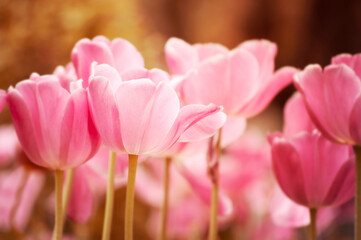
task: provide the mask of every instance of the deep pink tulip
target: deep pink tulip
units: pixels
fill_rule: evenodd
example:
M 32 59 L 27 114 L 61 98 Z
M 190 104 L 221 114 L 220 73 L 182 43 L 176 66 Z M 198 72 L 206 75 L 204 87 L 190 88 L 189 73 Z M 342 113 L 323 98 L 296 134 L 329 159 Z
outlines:
M 269 141 L 272 148 L 272 155 L 273 167 L 276 177 L 281 188 L 287 196 L 297 203 L 312 208 L 317 208 L 334 205 L 342 204 L 354 196 L 355 164 L 355 157 L 351 146 L 340 145 L 329 141 L 316 130 L 312 130 L 311 124 L 306 124 L 304 119 L 309 119 L 304 106 L 302 111 L 302 99 L 298 94 L 287 103 L 285 114 L 285 121 L 292 119 L 296 121 L 285 123 L 286 132 L 295 134 L 291 136 L 282 136 L 279 132 L 269 136 Z M 292 124 L 299 124 L 303 126 L 298 129 Z
M 8 91 L 8 101 L 10 110 L 18 137 L 24 151 L 33 163 L 46 168 L 54 170 L 66 170 L 78 166 L 93 156 L 99 147 L 100 138 L 93 124 L 89 111 L 86 90 L 82 89 L 80 81 L 72 83 L 69 91 L 62 87 L 57 77 L 53 75 L 40 76 L 34 73 L 29 79 L 22 81 L 14 87 L 10 87 Z
M 83 39 L 77 42 L 72 52 L 72 61 L 74 65 L 78 78 L 83 79 L 83 86 L 87 87 L 89 83 L 88 79 L 91 74 L 91 66 L 94 61 L 100 64 L 108 64 L 112 66 L 120 73 L 124 72 L 131 69 L 140 68 L 144 67 L 144 61 L 142 56 L 134 46 L 129 42 L 121 38 L 117 38 L 112 41 L 103 36 L 97 36 L 91 40 L 89 39 Z
M 241 115 L 245 117 L 250 117 L 255 115 L 262 111 L 270 102 L 277 93 L 292 81 L 293 76 L 297 70 L 290 67 L 284 67 L 274 73 L 274 59 L 278 48 L 275 44 L 265 40 L 255 40 L 245 42 L 238 47 L 230 51 L 221 45 L 215 44 L 200 44 L 190 45 L 182 40 L 174 38 L 170 38 L 165 47 L 166 57 L 171 73 L 177 75 L 184 75 L 183 79 L 179 87 L 182 98 L 186 104 L 192 103 L 207 104 L 211 103 L 224 107 L 224 112 L 228 115 Z
M 361 54 L 353 56 L 347 55 L 341 55 L 334 58 L 331 65 L 327 66 L 324 70 L 318 65 L 309 65 L 301 72 L 295 76 L 295 84 L 297 88 L 303 96 L 311 117 L 314 123 L 321 132 L 328 138 L 336 142 L 344 144 L 361 145 L 361 128 L 359 122 L 361 115 L 361 64 Z
M 25 228 L 31 216 L 34 205 L 45 182 L 45 176 L 38 172 L 34 171 L 25 172 L 29 171 L 20 165 L 14 169 L 0 174 L 0 228 L 6 231 L 10 231 L 14 226 L 19 231 L 24 231 Z M 14 209 L 15 207 L 15 213 L 13 223 L 11 220 L 11 213 Z M 17 196 L 19 190 L 23 189 Z M 14 205 L 18 202 L 17 206 Z
M 201 136 L 205 137 L 209 135 L 209 128 L 201 129 L 197 127 L 193 133 L 192 128 L 199 121 L 214 114 L 218 114 L 222 108 L 211 105 L 188 105 L 180 108 L 179 98 L 173 88 L 169 85 L 167 75 L 160 70 L 136 70 L 132 72 L 128 72 L 120 76 L 116 69 L 106 64 L 94 66 L 94 74 L 91 78 L 88 91 L 90 106 L 95 123 L 105 145 L 109 146 L 113 151 L 121 151 L 136 155 L 143 154 L 151 154 L 158 153 L 167 149 L 174 145 L 177 141 L 184 142 L 199 140 Z M 199 134 L 198 130 L 204 131 L 205 135 Z M 225 116 L 220 117 L 220 121 L 225 121 Z

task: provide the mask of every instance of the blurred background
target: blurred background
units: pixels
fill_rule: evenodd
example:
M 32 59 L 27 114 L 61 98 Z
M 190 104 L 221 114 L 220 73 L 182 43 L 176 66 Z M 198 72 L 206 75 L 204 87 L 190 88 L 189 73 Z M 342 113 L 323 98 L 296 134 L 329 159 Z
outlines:
M 166 69 L 163 48 L 168 38 L 174 36 L 181 38 L 190 43 L 217 42 L 231 48 L 248 39 L 265 38 L 277 43 L 278 53 L 276 60 L 276 67 L 287 65 L 303 68 L 310 63 L 328 64 L 332 56 L 344 52 L 354 53 L 361 52 L 361 0 L 338 1 L 318 0 L 184 0 L 139 0 L 129 1 L 107 0 L 52 0 L 0 0 L 0 88 L 5 89 L 19 81 L 28 78 L 33 71 L 42 74 L 51 73 L 57 65 L 64 65 L 70 61 L 70 52 L 75 43 L 82 38 L 91 38 L 97 35 L 104 35 L 111 39 L 118 37 L 125 38 L 134 44 L 144 56 L 147 68 L 156 67 Z M 282 128 L 282 106 L 295 89 L 291 85 L 278 95 L 271 107 L 261 115 L 250 122 L 256 124 L 263 123 L 262 127 L 266 132 Z M 67 224 L 66 231 L 75 232 L 80 239 L 100 239 L 102 226 L 103 209 L 101 206 L 87 224 Z M 114 239 L 121 239 L 123 232 L 124 198 L 125 192 L 123 188 L 116 192 L 113 232 Z M 151 239 L 148 235 L 143 221 L 149 210 L 147 206 L 138 200 L 136 206 L 135 239 Z M 29 228 L 41 229 L 52 226 L 52 219 L 43 212 L 42 207 L 39 203 L 36 207 L 38 213 L 32 218 Z M 7 108 L 0 118 L 1 123 L 12 122 Z M 0 239 L 19 239 L 13 234 L 0 235 Z M 51 190 L 45 189 L 41 196 L 46 196 Z M 47 185 L 52 186 L 53 179 L 49 178 Z

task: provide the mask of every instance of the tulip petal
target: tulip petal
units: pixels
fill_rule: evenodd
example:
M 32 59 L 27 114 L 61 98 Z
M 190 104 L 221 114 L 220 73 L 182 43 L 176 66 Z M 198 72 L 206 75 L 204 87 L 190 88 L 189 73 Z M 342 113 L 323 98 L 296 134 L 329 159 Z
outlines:
M 89 86 L 88 93 L 89 103 L 92 116 L 98 132 L 102 139 L 103 143 L 109 147 L 114 151 L 118 149 L 123 149 L 123 141 L 120 132 L 120 126 L 119 113 L 115 101 L 115 99 L 112 87 L 109 80 L 99 76 L 92 79 Z
M 248 51 L 253 54 L 256 58 L 259 64 L 260 68 L 260 72 L 259 76 L 261 80 L 265 81 L 271 77 L 274 71 L 274 63 L 275 57 L 277 53 L 277 45 L 267 40 L 251 40 L 243 42 L 240 46 L 240 48 L 241 48 Z
M 176 75 L 180 74 L 184 74 L 198 63 L 198 59 L 196 51 L 192 48 L 193 47 L 184 41 L 178 38 L 170 38 L 167 42 L 165 46 L 166 61 L 167 61 L 168 66 L 171 73 Z
M 179 100 L 177 94 L 170 85 L 163 83 L 156 85 L 149 79 L 139 79 L 141 80 L 126 81 L 119 87 L 116 93 L 116 101 L 118 106 L 120 123 L 122 123 L 121 127 L 121 131 L 124 147 L 127 153 L 136 154 L 145 153 L 151 151 L 160 145 L 162 141 L 167 135 L 175 121 L 179 110 Z
M 118 39 L 114 39 L 111 43 L 111 52 L 113 53 L 114 61 L 114 66 L 120 74 L 121 73 L 122 73 L 129 70 L 137 68 L 143 68 L 144 66 L 144 61 L 142 56 L 139 52 L 130 42 L 123 39 L 117 38 Z
M 261 89 L 238 111 L 242 116 L 247 117 L 252 117 L 256 115 L 265 109 L 275 96 L 278 93 L 285 87 L 292 82 L 294 74 L 299 70 L 291 67 L 283 67 L 276 72 L 267 82 L 263 83 Z
M 122 80 L 125 81 L 133 80 L 138 79 L 150 79 L 153 83 L 157 84 L 161 82 L 169 82 L 169 75 L 165 71 L 158 69 L 153 69 L 149 70 L 142 68 L 144 69 L 140 69 L 130 70 L 122 74 Z
M 361 54 L 357 54 L 353 55 L 349 54 L 340 54 L 332 58 L 332 64 L 345 64 L 354 70 L 357 76 L 361 79 Z

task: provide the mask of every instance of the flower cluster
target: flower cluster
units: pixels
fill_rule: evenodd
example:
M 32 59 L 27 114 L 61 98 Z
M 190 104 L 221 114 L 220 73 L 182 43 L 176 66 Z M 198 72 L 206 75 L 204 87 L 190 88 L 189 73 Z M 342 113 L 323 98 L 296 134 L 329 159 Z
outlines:
M 180 39 L 170 38 L 165 46 L 165 56 L 170 72 L 159 69 L 146 69 L 142 55 L 130 42 L 119 38 L 110 41 L 105 37 L 99 36 L 92 39 L 82 39 L 73 47 L 70 64 L 57 67 L 52 74 L 39 76 L 36 72 L 6 91 L 0 90 L 0 111 L 8 104 L 14 125 L 0 128 L 0 166 L 7 169 L 0 174 L 0 227 L 4 230 L 26 233 L 26 226 L 33 207 L 43 187 L 47 173 L 55 174 L 55 195 L 49 201 L 55 213 L 55 225 L 52 238 L 56 240 L 63 239 L 63 226 L 67 215 L 75 222 L 86 222 L 105 195 L 106 202 L 102 240 L 110 240 L 115 189 L 126 185 L 126 197 L 124 234 L 126 240 L 133 240 L 133 224 L 134 194 L 151 207 L 150 219 L 146 220 L 150 234 L 161 239 L 218 239 L 219 230 L 233 224 L 239 226 L 233 234 L 248 239 L 293 239 L 297 234 L 294 228 L 311 224 L 311 239 L 316 239 L 316 213 L 320 212 L 318 222 L 318 231 L 323 231 L 331 221 L 343 213 L 340 206 L 350 201 L 355 196 L 356 210 L 355 238 L 361 240 L 361 147 L 361 126 L 358 121 L 361 116 L 361 55 L 340 55 L 332 59 L 332 64 L 324 69 L 317 65 L 309 65 L 302 71 L 288 66 L 275 70 L 276 44 L 266 40 L 249 40 L 230 50 L 219 44 L 189 44 Z M 299 92 L 294 94 L 284 108 L 284 131 L 267 135 L 269 144 L 257 129 L 245 127 L 248 119 L 262 112 L 279 92 L 293 81 Z M 49 233 L 34 238 L 51 238 Z

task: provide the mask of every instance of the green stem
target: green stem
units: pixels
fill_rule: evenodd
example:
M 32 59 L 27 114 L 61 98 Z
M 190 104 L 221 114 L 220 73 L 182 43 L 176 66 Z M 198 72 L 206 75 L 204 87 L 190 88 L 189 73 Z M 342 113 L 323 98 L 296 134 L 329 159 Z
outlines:
M 310 217 L 310 240 L 316 240 L 317 238 L 316 220 L 317 218 L 317 209 L 311 208 L 309 209 Z
M 361 146 L 354 146 L 354 149 L 356 157 L 356 170 L 355 175 L 356 179 L 355 190 L 355 240 L 361 240 Z
M 107 190 L 106 199 L 105 214 L 104 218 L 103 227 L 102 240 L 109 240 L 110 238 L 111 229 L 112 221 L 113 208 L 114 198 L 114 181 L 115 171 L 116 157 L 116 153 L 112 151 L 111 150 L 110 154 L 108 170 L 108 179 Z
M 63 222 L 63 218 L 62 214 L 63 214 L 62 210 L 63 190 L 63 178 L 64 172 L 61 170 L 56 170 L 55 173 L 55 189 L 56 195 L 55 214 L 55 225 L 54 230 L 55 240 L 62 240 Z
M 222 151 L 221 144 L 222 132 L 222 128 L 220 128 L 218 132 L 218 137 L 216 145 L 216 149 L 217 153 L 216 160 L 215 164 L 210 168 L 212 168 L 210 172 L 211 174 L 212 185 L 211 200 L 210 220 L 209 233 L 209 240 L 217 240 L 218 228 L 217 218 L 218 214 L 218 203 L 219 181 L 218 177 L 219 173 L 219 163 L 221 156 Z
M 163 183 L 164 191 L 162 208 L 161 217 L 161 224 L 159 240 L 164 240 L 166 239 L 166 235 L 167 217 L 168 206 L 169 192 L 169 169 L 171 161 L 171 158 L 167 157 L 165 160 L 164 169 L 164 174 Z
M 125 231 L 124 229 L 125 235 L 125 240 L 133 240 L 133 223 L 134 201 L 134 196 L 135 184 L 136 172 L 138 157 L 138 155 L 133 155 L 129 154 L 129 163 L 128 176 L 128 180 L 126 194 L 125 218 Z

